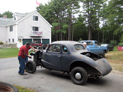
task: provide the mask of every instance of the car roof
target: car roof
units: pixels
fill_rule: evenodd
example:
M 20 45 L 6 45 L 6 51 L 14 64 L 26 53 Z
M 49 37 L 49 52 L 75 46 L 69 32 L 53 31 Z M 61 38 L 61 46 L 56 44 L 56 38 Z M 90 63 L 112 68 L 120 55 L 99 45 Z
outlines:
M 81 43 L 74 41 L 54 41 L 56 42 L 52 42 L 51 45 L 55 44 L 59 44 L 64 45 L 68 48 L 69 48 L 69 51 L 72 52 L 76 52 L 78 50 L 75 50 L 74 46 L 75 44 L 79 44 L 83 45 Z
M 96 40 L 83 40 L 79 42 L 91 42 L 93 41 L 98 42 Z
M 50 43 L 53 44 L 58 44 L 67 45 L 65 46 L 76 44 L 81 44 L 79 42 L 73 41 L 57 41 Z

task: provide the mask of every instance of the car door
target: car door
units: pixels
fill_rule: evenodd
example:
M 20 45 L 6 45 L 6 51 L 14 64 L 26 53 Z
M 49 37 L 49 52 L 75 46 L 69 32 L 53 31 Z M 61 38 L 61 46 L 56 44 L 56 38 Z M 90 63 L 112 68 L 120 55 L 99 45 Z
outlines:
M 63 45 L 62 47 L 61 45 L 62 57 L 61 55 L 62 68 L 63 71 L 69 71 L 69 66 L 72 61 L 72 57 L 73 58 L 70 53 L 68 48 L 67 47 Z
M 95 50 L 97 54 L 102 54 L 103 53 L 103 49 L 100 48 L 100 44 L 99 43 L 95 41 Z
M 99 54 L 99 46 L 94 43 L 96 42 L 92 41 L 88 41 L 90 42 L 87 42 L 87 50 L 96 54 Z
M 56 44 L 52 45 L 50 45 L 47 50 L 45 54 L 45 60 L 47 64 L 46 63 L 46 68 L 52 69 L 55 70 L 61 70 L 61 49 L 60 45 Z

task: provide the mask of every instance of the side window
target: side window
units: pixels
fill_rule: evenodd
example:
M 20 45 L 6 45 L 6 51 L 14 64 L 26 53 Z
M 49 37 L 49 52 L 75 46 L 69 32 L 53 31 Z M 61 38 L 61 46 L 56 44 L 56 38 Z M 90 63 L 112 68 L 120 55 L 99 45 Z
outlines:
M 97 42 L 95 42 L 96 47 L 97 46 L 99 46 L 101 45 Z
M 67 53 L 68 51 L 67 47 L 66 46 L 62 46 L 62 51 L 63 53 Z
M 89 45 L 93 45 L 93 42 L 86 42 L 88 46 Z
M 48 49 L 48 52 L 60 52 L 60 45 L 50 45 Z

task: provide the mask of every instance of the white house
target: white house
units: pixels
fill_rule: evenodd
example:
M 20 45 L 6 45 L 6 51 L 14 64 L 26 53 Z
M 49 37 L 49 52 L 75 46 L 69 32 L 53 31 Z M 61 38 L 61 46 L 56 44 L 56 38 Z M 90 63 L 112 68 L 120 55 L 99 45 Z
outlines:
M 52 26 L 40 15 L 37 11 L 33 11 L 33 12 L 23 14 L 21 13 L 15 13 L 13 14 L 13 18 L 0 18 L 0 41 L 4 42 L 5 43 L 7 42 L 9 44 L 17 44 L 17 46 L 18 48 L 27 42 L 33 43 L 34 41 L 44 43 L 51 43 L 51 28 Z

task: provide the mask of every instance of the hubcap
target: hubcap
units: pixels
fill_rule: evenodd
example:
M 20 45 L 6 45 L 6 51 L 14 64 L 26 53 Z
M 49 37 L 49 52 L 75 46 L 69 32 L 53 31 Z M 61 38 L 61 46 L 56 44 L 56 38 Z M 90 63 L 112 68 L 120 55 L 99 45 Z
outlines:
M 82 76 L 81 75 L 80 73 L 76 73 L 75 76 L 76 79 L 80 80 Z

